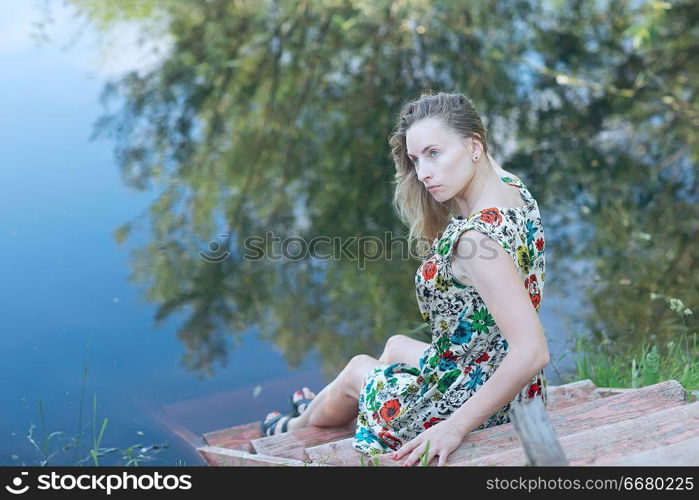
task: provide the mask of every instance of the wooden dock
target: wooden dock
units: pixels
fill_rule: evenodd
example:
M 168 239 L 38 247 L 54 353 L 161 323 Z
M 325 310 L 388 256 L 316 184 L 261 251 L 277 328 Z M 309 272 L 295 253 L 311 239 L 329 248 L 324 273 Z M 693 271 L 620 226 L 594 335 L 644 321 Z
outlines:
M 687 391 L 675 379 L 636 389 L 597 388 L 589 379 L 563 385 L 548 387 L 548 404 L 546 412 L 569 464 L 573 466 L 632 465 L 699 465 L 699 412 L 698 391 Z M 310 427 L 272 436 L 260 436 L 259 421 L 207 433 L 202 436 L 203 444 L 196 448 L 210 466 L 362 466 L 361 454 L 350 446 L 356 423 L 340 428 Z M 528 465 L 521 443 L 512 423 L 469 433 L 467 439 L 448 457 L 447 466 L 471 466 L 484 465 L 515 466 Z M 378 456 L 378 466 L 398 466 L 402 461 L 393 461 L 389 453 Z M 364 456 L 363 465 L 370 465 L 374 458 Z

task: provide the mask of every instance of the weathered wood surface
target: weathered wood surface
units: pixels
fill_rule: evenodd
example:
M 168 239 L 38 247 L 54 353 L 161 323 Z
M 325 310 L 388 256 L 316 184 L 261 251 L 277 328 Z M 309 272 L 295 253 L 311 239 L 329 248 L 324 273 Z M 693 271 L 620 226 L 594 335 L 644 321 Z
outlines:
M 626 392 L 637 390 L 636 388 L 620 388 L 600 387 L 593 390 L 594 396 L 605 397 L 620 394 Z M 686 399 L 684 400 L 688 403 L 695 402 L 699 400 L 699 390 L 685 390 Z
M 608 466 L 699 466 L 699 436 L 689 439 L 668 445 L 655 448 L 627 456 L 612 458 L 607 457 L 600 460 L 593 465 Z
M 623 393 L 631 391 L 636 390 L 635 388 L 621 388 L 599 387 L 594 390 L 593 393 L 595 396 L 602 397 L 606 397 Z M 689 403 L 695 402 L 699 400 L 699 390 L 686 390 L 686 402 Z
M 235 450 L 212 446 L 205 446 L 198 449 L 210 465 L 221 466 L 319 466 L 319 464 L 314 464 L 292 459 L 260 454 L 249 453 L 242 450 Z
M 579 381 L 557 386 L 548 386 L 547 391 L 547 400 L 546 411 L 552 411 L 560 409 L 601 398 L 602 396 L 595 392 L 597 386 L 589 379 L 585 379 Z
M 559 442 L 555 429 L 551 422 L 541 399 L 537 398 L 520 402 L 514 402 L 510 410 L 510 418 L 529 463 L 536 466 L 567 466 L 568 462 Z
M 240 425 L 204 434 L 203 438 L 208 445 L 218 447 L 232 449 L 238 449 L 250 452 L 254 452 L 250 442 L 254 439 L 261 437 L 261 433 L 259 427 L 259 421 L 246 424 Z
M 698 444 L 696 415 L 676 413 L 690 406 L 684 401 L 696 401 L 696 391 L 685 391 L 677 381 L 669 381 L 638 389 L 597 388 L 589 379 L 568 384 L 548 387 L 547 413 L 566 454 L 568 446 L 581 436 L 587 438 L 588 447 L 600 452 L 592 458 L 579 455 L 567 456 L 571 465 L 697 465 Z M 207 445 L 197 449 L 210 465 L 263 465 L 274 466 L 339 465 L 360 465 L 361 454 L 352 449 L 350 445 L 356 422 L 344 428 L 306 428 L 276 436 L 264 437 L 259 434 L 259 421 L 204 434 Z M 512 459 L 527 463 L 513 424 L 506 424 L 492 428 L 472 432 L 464 443 L 450 456 L 449 465 L 477 465 L 479 460 L 488 458 L 497 460 Z M 617 432 L 620 438 L 616 448 L 606 448 L 607 442 L 597 445 L 592 440 L 596 433 L 602 440 L 609 432 Z M 379 456 L 379 465 L 400 465 L 391 459 L 389 454 Z M 661 412 L 671 424 L 664 428 L 655 414 Z M 688 425 L 694 425 L 695 434 L 683 432 Z M 675 418 L 683 419 L 684 428 L 675 426 Z M 634 419 L 634 427 L 624 426 L 624 420 Z M 634 437 L 645 444 L 638 446 L 632 444 Z M 656 427 L 654 435 L 648 425 Z M 484 450 L 488 450 L 489 456 L 483 456 Z M 364 457 L 365 465 L 370 460 Z
M 672 407 L 623 421 L 599 426 L 594 429 L 578 432 L 560 438 L 561 445 L 571 466 L 580 466 L 599 465 L 604 461 L 619 458 L 655 448 L 681 442 L 699 436 L 699 402 Z M 519 466 L 528 464 L 522 448 L 515 448 L 499 453 L 492 454 L 453 464 L 467 466 Z M 612 396 L 616 399 L 624 395 Z
M 606 397 L 620 394 L 636 390 L 637 389 L 631 388 L 624 388 L 602 387 L 598 387 L 593 392 L 601 397 Z
M 235 426 L 204 434 L 203 438 L 208 445 L 232 449 L 238 449 L 253 453 L 258 453 L 302 460 L 309 458 L 305 449 L 311 447 L 341 440 L 351 437 L 354 433 L 356 425 L 356 419 L 346 428 L 341 427 L 325 428 L 315 427 L 272 436 L 262 436 L 259 430 L 259 421 Z M 547 391 L 548 399 L 547 411 L 550 411 L 601 398 L 593 392 L 596 387 L 591 380 L 587 379 L 558 386 L 549 386 Z
M 270 455 L 304 460 L 309 458 L 305 450 L 307 448 L 352 437 L 356 427 L 356 418 L 346 427 L 338 427 L 328 428 L 314 427 L 290 431 L 281 435 L 262 437 L 251 440 L 252 448 L 255 452 Z M 558 409 L 572 406 L 584 402 L 602 398 L 593 392 L 596 387 L 591 380 L 587 379 L 559 386 L 549 386 L 547 410 Z
M 356 419 L 346 428 L 322 428 L 316 427 L 294 431 L 275 436 L 263 437 L 255 439 L 251 442 L 253 450 L 258 453 L 304 460 L 309 458 L 306 452 L 306 448 L 333 442 L 352 437 L 355 431 Z M 602 398 L 593 392 L 596 387 L 591 380 L 588 379 L 558 386 L 548 386 L 548 410 L 568 407 L 583 402 Z
M 253 450 L 258 453 L 301 460 L 306 460 L 309 458 L 305 451 L 306 448 L 323 444 L 347 438 L 353 436 L 355 432 L 356 418 L 352 423 L 345 427 L 321 427 L 311 426 L 303 429 L 293 430 L 278 435 L 262 437 L 252 440 L 251 443 Z
M 559 437 L 590 429 L 596 429 L 602 425 L 615 423 L 642 416 L 668 408 L 677 407 L 685 404 L 685 390 L 677 381 L 669 380 L 664 382 L 603 398 L 596 399 L 572 406 L 549 412 L 549 417 Z M 466 439 L 450 456 L 446 464 L 450 465 L 468 461 L 483 456 L 485 449 L 490 453 L 495 453 L 521 447 L 517 437 L 512 422 L 487 429 L 471 432 Z M 359 465 L 360 453 L 352 448 L 350 438 L 319 446 L 307 448 L 306 452 L 313 461 L 336 466 L 352 466 Z M 390 453 L 378 455 L 379 466 L 399 465 L 401 461 L 392 460 Z

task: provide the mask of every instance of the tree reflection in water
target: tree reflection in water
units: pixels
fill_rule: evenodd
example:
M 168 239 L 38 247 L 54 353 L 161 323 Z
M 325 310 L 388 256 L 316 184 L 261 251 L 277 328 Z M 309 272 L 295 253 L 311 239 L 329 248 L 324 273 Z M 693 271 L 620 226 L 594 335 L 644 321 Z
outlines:
M 117 138 L 117 156 L 124 181 L 137 189 L 155 189 L 160 197 L 140 219 L 125 223 L 114 235 L 122 242 L 139 222 L 149 222 L 150 242 L 133 254 L 133 279 L 158 306 L 158 321 L 177 311 L 187 311 L 178 336 L 187 347 L 186 366 L 199 373 L 211 375 L 246 329 L 256 326 L 264 338 L 281 348 L 292 367 L 317 348 L 327 374 L 335 373 L 352 355 L 362 352 L 378 354 L 387 336 L 420 326 L 413 279 L 418 260 L 382 257 L 360 269 L 357 260 L 243 260 L 243 240 L 254 235 L 352 237 L 406 233 L 391 209 L 393 170 L 386 141 L 401 103 L 424 89 L 462 91 L 477 103 L 491 131 L 490 145 L 504 168 L 521 175 L 539 202 L 548 236 L 547 291 L 565 294 L 581 289 L 589 299 L 578 315 L 595 340 L 609 339 L 620 347 L 655 338 L 660 341 L 676 337 L 683 324 L 663 303 L 649 299 L 652 292 L 678 297 L 691 307 L 697 303 L 697 125 L 697 58 L 692 56 L 697 34 L 685 28 L 699 18 L 699 4 L 690 1 L 625 3 L 500 1 L 496 3 L 433 1 L 322 2 L 213 0 L 208 2 L 158 1 L 106 4 L 98 0 L 72 0 L 79 13 L 107 31 L 121 21 L 140 24 L 149 36 L 171 36 L 173 49 L 152 72 L 128 74 L 105 88 L 105 99 L 119 95 L 124 107 L 98 121 L 97 131 Z M 217 254 L 232 253 L 215 265 L 198 256 L 220 234 L 229 234 Z M 573 272 L 575 262 L 588 262 L 594 270 L 591 276 Z M 410 334 L 423 341 L 428 335 L 419 330 Z

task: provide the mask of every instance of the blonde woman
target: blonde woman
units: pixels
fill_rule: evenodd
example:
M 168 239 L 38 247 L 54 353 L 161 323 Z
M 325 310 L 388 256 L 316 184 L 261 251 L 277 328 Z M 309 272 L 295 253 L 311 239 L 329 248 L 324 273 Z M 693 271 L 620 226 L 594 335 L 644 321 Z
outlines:
M 445 465 L 450 454 L 465 440 L 469 432 L 510 422 L 509 410 L 513 401 L 538 397 L 546 404 L 544 368 L 549 362 L 547 342 L 538 314 L 542 299 L 545 270 L 545 237 L 537 202 L 520 178 L 499 166 L 488 152 L 485 128 L 471 101 L 464 94 L 425 93 L 402 109 L 389 142 L 396 168 L 394 206 L 409 229 L 410 244 L 423 240 L 433 243 L 415 274 L 417 303 L 422 317 L 431 329 L 431 343 L 423 343 L 402 335 L 390 337 L 379 359 L 364 354 L 353 357 L 340 374 L 317 395 L 305 387 L 291 398 L 298 411 L 291 415 L 270 412 L 261 426 L 265 435 L 308 426 L 346 426 L 356 417 L 356 431 L 351 444 L 358 451 L 370 456 L 391 452 L 396 462 L 408 466 L 417 464 L 429 441 L 428 464 Z

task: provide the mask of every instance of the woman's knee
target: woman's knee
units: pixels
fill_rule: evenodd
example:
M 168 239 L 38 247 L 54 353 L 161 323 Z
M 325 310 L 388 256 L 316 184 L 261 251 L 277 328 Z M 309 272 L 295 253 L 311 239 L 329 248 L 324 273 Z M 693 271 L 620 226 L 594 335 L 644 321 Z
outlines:
M 379 359 L 386 364 L 399 362 L 403 362 L 417 366 L 421 357 L 430 344 L 417 340 L 405 335 L 398 334 L 388 338 L 384 351 Z
M 364 354 L 359 354 L 352 357 L 346 367 L 346 371 L 351 374 L 359 372 L 362 372 L 381 364 L 381 361 L 371 356 Z
M 382 361 L 365 354 L 359 354 L 350 359 L 345 368 L 341 373 L 340 377 L 345 385 L 350 394 L 356 397 L 358 395 L 366 375 L 377 366 L 381 365 Z
M 398 334 L 389 337 L 386 342 L 383 352 L 379 358 L 380 361 L 384 363 L 392 363 L 397 361 L 400 355 L 401 345 L 405 344 L 405 340 L 409 338 L 404 335 Z

